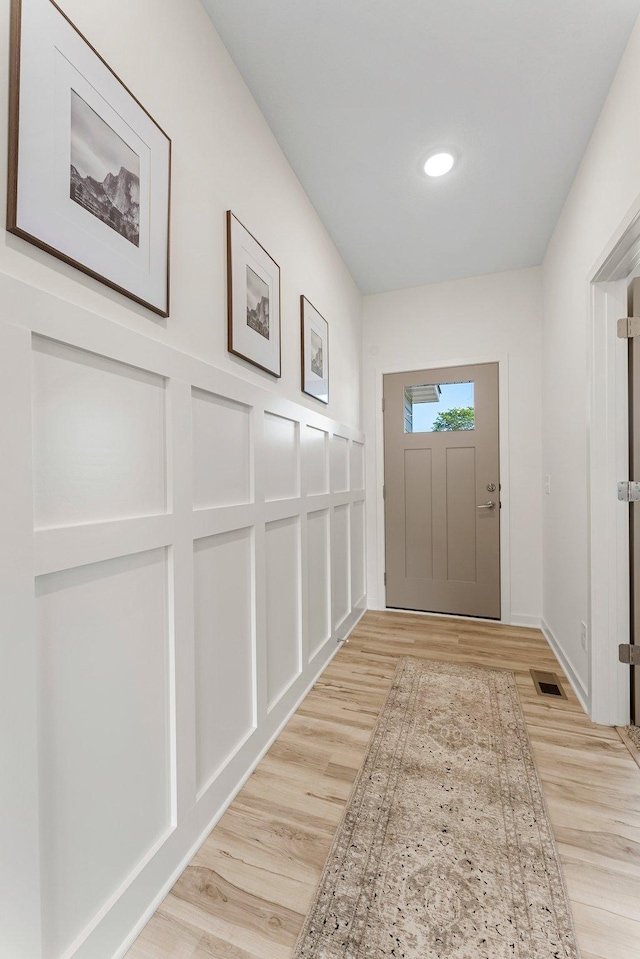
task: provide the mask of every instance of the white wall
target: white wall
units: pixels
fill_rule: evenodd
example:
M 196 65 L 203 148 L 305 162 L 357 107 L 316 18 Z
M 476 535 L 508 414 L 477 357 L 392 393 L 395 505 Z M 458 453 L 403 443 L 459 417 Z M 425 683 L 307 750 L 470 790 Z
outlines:
M 511 623 L 538 625 L 541 612 L 541 557 L 540 398 L 541 277 L 539 268 L 531 268 L 364 297 L 364 411 L 367 440 L 367 562 L 370 606 L 384 607 L 382 576 L 384 568 L 384 546 L 381 491 L 382 483 L 380 388 L 382 373 L 477 361 L 501 361 L 501 396 L 507 401 L 509 421 L 507 425 L 508 461 L 502 464 L 503 502 L 509 498 L 509 602 Z
M 0 955 L 18 959 L 105 959 L 121 954 L 135 926 L 149 913 L 364 609 L 364 440 L 361 421 L 361 297 L 197 0 L 113 0 L 107 5 L 64 0 L 61 5 L 173 139 L 171 316 L 165 321 L 13 236 L 0 237 L 0 445 L 4 467 L 0 473 L 0 750 L 10 771 L 0 791 Z M 282 266 L 283 378 L 279 382 L 226 353 L 225 209 L 232 208 Z M 299 294 L 304 293 L 330 321 L 332 403 L 326 408 L 300 393 Z M 9 1 L 0 0 L 0 46 L 8 51 Z M 6 70 L 0 77 L 0 130 L 6 138 Z
M 581 648 L 580 622 L 590 623 L 588 470 L 589 446 L 589 364 L 592 299 L 591 281 L 613 238 L 640 210 L 640 166 L 636 163 L 640 144 L 640 128 L 635 120 L 640 110 L 640 24 L 635 27 L 550 244 L 543 266 L 543 473 L 551 476 L 551 494 L 544 497 L 543 524 L 544 572 L 543 618 L 547 631 L 559 650 L 584 700 L 589 706 L 593 690 L 588 650 Z M 617 642 L 625 641 L 623 634 L 598 637 L 609 649 L 591 652 L 592 656 L 603 654 L 612 662 L 617 658 Z M 595 397 L 593 416 L 598 416 L 608 400 L 603 388 Z M 615 348 L 615 317 L 611 317 L 610 337 Z M 607 592 L 607 583 L 592 584 L 595 590 Z M 600 720 L 609 722 L 607 708 L 599 711 Z M 606 502 L 594 504 L 598 513 L 608 509 Z M 605 495 L 615 497 L 614 483 Z
M 113 0 L 107 4 L 62 0 L 60 6 L 172 139 L 171 316 L 164 320 L 7 232 L 0 235 L 0 270 L 157 340 L 177 348 L 282 395 L 292 396 L 315 410 L 318 405 L 300 395 L 300 293 L 304 293 L 329 322 L 331 342 L 331 401 L 326 415 L 359 426 L 361 346 L 361 295 L 198 0 Z M 231 209 L 282 267 L 282 378 L 280 382 L 227 353 L 225 210 Z M 0 208 L 5 209 L 8 72 L 0 75 Z M 0 0 L 0 48 L 8 57 L 9 0 Z

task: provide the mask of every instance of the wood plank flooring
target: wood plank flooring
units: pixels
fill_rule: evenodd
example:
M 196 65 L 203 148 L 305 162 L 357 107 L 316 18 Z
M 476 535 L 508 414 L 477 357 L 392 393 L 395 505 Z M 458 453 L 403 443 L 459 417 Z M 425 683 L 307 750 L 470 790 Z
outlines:
M 127 954 L 128 959 L 290 959 L 297 934 L 309 906 L 345 804 L 399 658 L 408 655 L 434 660 L 491 665 L 514 670 L 565 873 L 583 959 L 640 959 L 640 770 L 614 728 L 593 725 L 583 712 L 540 632 L 491 624 L 389 612 L 368 612 L 296 713 Z M 569 700 L 540 698 L 536 693 L 529 672 L 530 667 L 555 671 L 563 680 Z

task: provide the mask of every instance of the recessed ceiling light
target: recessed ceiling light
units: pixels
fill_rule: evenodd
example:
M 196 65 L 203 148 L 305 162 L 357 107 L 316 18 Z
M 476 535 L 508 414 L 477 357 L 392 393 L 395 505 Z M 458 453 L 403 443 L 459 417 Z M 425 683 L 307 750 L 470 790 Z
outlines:
M 426 161 L 424 165 L 424 171 L 428 176 L 437 177 L 444 175 L 451 170 L 454 164 L 454 158 L 449 152 L 441 152 L 430 156 Z

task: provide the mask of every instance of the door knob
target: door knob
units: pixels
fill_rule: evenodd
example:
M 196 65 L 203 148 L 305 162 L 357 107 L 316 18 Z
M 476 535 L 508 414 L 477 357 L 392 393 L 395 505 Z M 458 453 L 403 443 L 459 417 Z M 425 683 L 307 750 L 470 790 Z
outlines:
M 477 506 L 477 509 L 494 509 L 496 504 L 492 501 L 488 501 L 486 504 Z

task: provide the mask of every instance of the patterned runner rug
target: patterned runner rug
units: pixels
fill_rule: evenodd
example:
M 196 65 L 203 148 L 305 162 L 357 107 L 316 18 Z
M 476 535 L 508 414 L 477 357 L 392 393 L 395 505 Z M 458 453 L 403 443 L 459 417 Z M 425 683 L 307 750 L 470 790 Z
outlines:
M 580 959 L 558 856 L 530 746 L 513 673 L 502 670 L 405 659 L 401 660 L 324 870 L 321 882 L 294 951 L 296 959 Z
M 625 727 L 625 731 L 629 737 L 631 741 L 636 748 L 640 750 L 640 727 L 633 725 Z
M 629 751 L 636 764 L 640 767 L 640 727 L 633 725 L 623 727 L 617 727 L 619 735 Z

